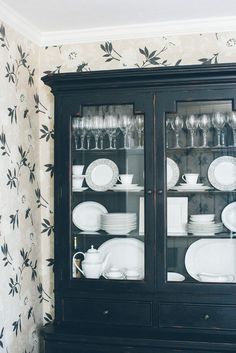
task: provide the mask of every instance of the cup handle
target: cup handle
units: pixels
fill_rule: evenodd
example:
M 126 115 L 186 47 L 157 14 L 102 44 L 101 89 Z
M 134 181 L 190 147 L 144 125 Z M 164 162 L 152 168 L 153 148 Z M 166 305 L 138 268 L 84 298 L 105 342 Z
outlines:
M 74 254 L 73 257 L 73 263 L 76 268 L 80 271 L 83 276 L 84 274 L 84 272 L 82 270 L 77 264 L 75 260 L 75 256 L 79 255 L 77 254 L 82 254 L 84 257 L 84 253 L 82 252 L 78 252 Z
M 122 183 L 119 175 L 117 179 L 120 183 Z
M 186 182 L 186 178 L 185 175 L 182 175 L 182 179 Z

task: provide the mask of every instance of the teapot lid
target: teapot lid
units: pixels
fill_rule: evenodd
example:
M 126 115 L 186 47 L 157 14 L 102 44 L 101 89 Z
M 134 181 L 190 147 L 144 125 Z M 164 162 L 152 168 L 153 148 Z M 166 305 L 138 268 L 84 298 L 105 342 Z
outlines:
M 93 245 L 91 245 L 91 248 L 87 250 L 87 253 L 91 254 L 94 253 L 98 253 L 100 252 L 96 249 L 95 249 Z

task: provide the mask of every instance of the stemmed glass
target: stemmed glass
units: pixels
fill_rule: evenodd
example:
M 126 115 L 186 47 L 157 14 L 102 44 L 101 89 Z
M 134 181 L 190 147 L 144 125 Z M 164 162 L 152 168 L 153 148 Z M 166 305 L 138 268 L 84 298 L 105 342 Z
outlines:
M 220 147 L 223 145 L 224 147 L 225 143 L 224 134 L 222 134 L 222 145 L 221 142 L 221 132 L 223 131 L 226 121 L 225 115 L 222 113 L 218 112 L 214 114 L 213 113 L 212 122 L 213 127 L 217 130 L 217 143 L 216 147 Z
M 170 147 L 169 146 L 168 138 L 168 134 L 172 129 L 171 123 L 172 121 L 172 117 L 171 119 L 170 117 L 166 119 L 166 133 L 167 131 L 166 138 L 166 148 Z
M 199 121 L 198 122 L 198 117 L 194 114 L 190 114 L 186 119 L 186 128 L 190 131 L 191 139 L 190 147 L 194 147 L 194 136 L 198 127 Z
M 138 144 L 137 148 L 139 149 L 143 148 L 142 143 L 141 145 L 142 139 L 142 134 L 144 130 L 144 117 L 141 115 L 136 115 L 134 125 L 135 123 L 135 127 L 137 131 L 138 137 Z
M 233 132 L 233 144 L 232 146 L 236 147 L 236 112 L 232 112 L 228 115 L 227 120 L 228 125 L 231 127 L 231 128 Z
M 72 132 L 74 139 L 75 144 L 75 148 L 76 150 L 80 149 L 78 147 L 78 138 L 79 126 L 79 122 L 80 118 L 78 117 L 74 117 L 72 121 Z
M 179 134 L 182 129 L 184 124 L 183 119 L 181 116 L 177 115 L 171 122 L 171 126 L 172 128 L 175 132 L 176 139 L 176 143 L 175 148 L 181 148 L 181 146 L 179 144 Z
M 104 121 L 105 119 L 105 128 L 107 135 L 108 133 L 109 141 L 109 147 L 106 149 L 114 149 L 116 148 L 112 146 L 112 140 L 116 133 L 116 131 L 118 126 L 117 122 L 117 118 L 115 116 L 111 115 L 106 115 Z
M 132 124 L 132 120 L 130 116 L 126 115 L 123 115 L 119 118 L 118 123 L 119 127 L 122 133 L 123 133 L 124 139 L 124 149 L 128 149 L 130 144 L 127 144 L 127 140 L 128 132 L 130 129 Z
M 207 114 L 202 114 L 199 118 L 199 127 L 203 132 L 203 145 L 200 147 L 208 147 L 207 140 L 207 133 L 211 125 L 211 120 L 209 115 Z
M 94 136 L 95 142 L 95 147 L 92 149 L 97 150 L 99 149 L 98 144 L 99 137 L 101 136 L 103 127 L 103 118 L 99 116 L 94 116 L 91 120 L 92 125 L 92 129 L 91 131 Z
M 89 151 L 90 147 L 90 142 L 92 134 L 92 121 L 90 116 L 84 118 L 85 120 L 86 137 L 87 143 L 87 148 Z

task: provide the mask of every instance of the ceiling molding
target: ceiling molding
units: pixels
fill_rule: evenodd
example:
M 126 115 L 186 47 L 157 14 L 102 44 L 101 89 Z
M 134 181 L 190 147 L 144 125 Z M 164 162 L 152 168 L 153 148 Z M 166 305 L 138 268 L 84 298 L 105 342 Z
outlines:
M 181 35 L 201 33 L 215 33 L 236 31 L 236 17 L 223 17 L 219 18 L 181 21 L 171 21 L 167 22 L 138 25 L 121 26 L 111 27 L 96 28 L 85 30 L 63 31 L 47 32 L 43 32 L 41 38 L 41 45 L 57 45 L 94 42 L 101 41 L 121 40 L 143 38 L 150 38 L 171 35 Z
M 2 21 L 21 34 L 28 39 L 37 44 L 40 44 L 41 40 L 41 34 L 37 27 L 32 24 L 32 23 L 28 21 L 13 9 L 0 0 L 0 22 Z
M 81 43 L 99 42 L 106 41 L 131 39 L 152 38 L 163 36 L 192 34 L 203 33 L 236 32 L 236 16 L 200 19 L 180 21 L 168 21 L 156 23 L 121 26 L 94 28 L 85 30 L 52 31 L 41 31 L 35 26 L 15 11 L 0 0 L 0 20 L 4 22 L 33 42 L 40 46 L 61 45 Z

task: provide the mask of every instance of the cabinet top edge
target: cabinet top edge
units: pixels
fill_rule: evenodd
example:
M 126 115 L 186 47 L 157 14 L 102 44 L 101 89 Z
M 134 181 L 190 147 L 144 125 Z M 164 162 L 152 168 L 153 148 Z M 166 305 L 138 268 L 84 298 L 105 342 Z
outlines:
M 201 65 L 184 65 L 163 67 L 141 68 L 120 69 L 77 72 L 58 73 L 45 75 L 41 79 L 45 84 L 51 87 L 53 91 L 56 90 L 85 88 L 84 85 L 88 88 L 107 87 L 120 87 L 136 85 L 141 83 L 147 86 L 151 86 L 155 83 L 157 86 L 165 84 L 198 83 L 208 83 L 208 79 L 221 82 L 236 82 L 236 63 L 225 63 L 221 64 Z

